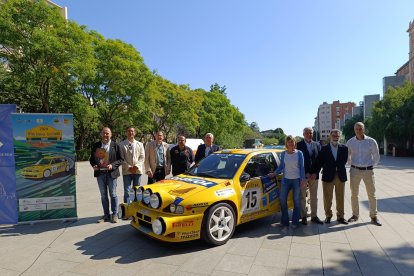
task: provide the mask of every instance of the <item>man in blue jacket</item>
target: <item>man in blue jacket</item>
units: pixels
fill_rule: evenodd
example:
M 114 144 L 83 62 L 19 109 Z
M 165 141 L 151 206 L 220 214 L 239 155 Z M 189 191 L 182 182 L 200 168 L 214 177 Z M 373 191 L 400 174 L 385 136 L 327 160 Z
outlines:
M 320 173 L 321 167 L 323 170 L 322 175 L 322 179 L 324 203 L 324 207 L 326 216 L 325 223 L 330 223 L 333 215 L 331 207 L 332 207 L 333 193 L 335 188 L 336 207 L 337 211 L 337 221 L 342 224 L 349 224 L 344 218 L 344 201 L 345 183 L 347 180 L 347 175 L 345 165 L 348 159 L 348 146 L 338 143 L 340 136 L 340 130 L 336 129 L 332 129 L 330 133 L 330 143 L 322 147 L 321 151 L 312 168 L 313 173 L 312 178 L 316 178 L 316 175 Z
M 100 192 L 102 205 L 104 213 L 104 216 L 99 219 L 98 222 L 109 221 L 113 223 L 117 222 L 118 201 L 116 192 L 117 184 L 117 179 L 120 175 L 119 167 L 123 161 L 122 155 L 118 144 L 111 140 L 112 134 L 110 128 L 104 127 L 101 132 L 101 141 L 94 144 L 92 148 L 90 159 L 90 163 L 94 170 L 94 175 L 97 179 Z M 109 206 L 108 191 L 111 204 L 111 212 L 110 214 Z
M 195 163 L 197 163 L 202 159 L 207 156 L 215 152 L 220 150 L 220 147 L 214 144 L 213 145 L 214 139 L 214 135 L 211 133 L 207 133 L 204 138 L 204 140 L 205 144 L 202 144 L 198 146 L 195 157 Z
M 306 188 L 306 184 L 301 190 L 301 223 L 306 226 L 307 222 L 306 197 L 306 193 L 307 187 L 309 190 L 310 203 L 311 215 L 311 221 L 320 224 L 324 224 L 317 215 L 318 197 L 317 199 L 318 189 L 318 183 L 319 175 L 316 175 L 316 179 L 311 178 L 311 168 L 313 163 L 315 163 L 321 149 L 320 143 L 312 140 L 313 134 L 313 129 L 310 127 L 305 127 L 303 131 L 303 135 L 304 139 L 297 143 L 297 149 L 303 152 L 304 160 L 304 164 L 307 186 Z

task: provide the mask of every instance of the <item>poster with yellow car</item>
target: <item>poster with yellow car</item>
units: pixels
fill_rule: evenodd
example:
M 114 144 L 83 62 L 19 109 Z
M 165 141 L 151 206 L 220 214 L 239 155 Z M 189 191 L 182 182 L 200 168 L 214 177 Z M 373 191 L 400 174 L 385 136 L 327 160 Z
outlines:
M 75 154 L 74 145 L 73 114 L 19 114 L 15 112 L 12 116 L 16 179 L 16 191 L 18 214 L 18 222 L 61 219 L 77 218 L 76 201 Z
M 135 187 L 134 201 L 129 204 L 120 204 L 120 217 L 131 220 L 131 225 L 144 234 L 163 241 L 174 242 L 179 242 L 197 239 L 202 239 L 211 245 L 220 245 L 226 243 L 232 236 L 237 225 L 273 214 L 280 210 L 279 196 L 280 192 L 280 176 L 276 177 L 272 174 L 280 163 L 278 155 L 281 149 L 236 149 L 232 150 L 223 150 L 210 155 L 202 160 L 185 173 L 144 187 Z M 290 196 L 288 205 L 292 207 L 292 201 Z

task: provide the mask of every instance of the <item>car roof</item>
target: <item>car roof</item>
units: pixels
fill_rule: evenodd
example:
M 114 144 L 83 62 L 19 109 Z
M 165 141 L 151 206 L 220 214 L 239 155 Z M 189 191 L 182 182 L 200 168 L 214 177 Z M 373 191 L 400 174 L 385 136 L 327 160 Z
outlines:
M 262 153 L 269 152 L 274 152 L 276 153 L 284 151 L 284 149 L 224 149 L 214 153 L 218 153 L 237 154 L 244 154 L 259 153 L 264 152 Z

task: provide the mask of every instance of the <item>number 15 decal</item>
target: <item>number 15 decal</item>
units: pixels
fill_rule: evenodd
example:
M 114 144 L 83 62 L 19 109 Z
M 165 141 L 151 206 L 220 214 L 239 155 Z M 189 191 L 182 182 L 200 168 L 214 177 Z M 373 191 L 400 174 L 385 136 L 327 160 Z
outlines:
M 242 213 L 248 213 L 259 210 L 260 208 L 261 191 L 260 188 L 251 188 L 253 189 L 248 189 L 244 190 L 242 198 Z

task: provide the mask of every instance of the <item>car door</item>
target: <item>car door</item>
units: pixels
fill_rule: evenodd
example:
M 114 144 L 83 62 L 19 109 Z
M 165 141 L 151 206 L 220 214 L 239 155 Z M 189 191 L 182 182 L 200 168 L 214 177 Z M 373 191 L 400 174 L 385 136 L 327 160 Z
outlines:
M 272 153 L 262 153 L 252 156 L 248 161 L 243 171 L 240 183 L 241 192 L 240 203 L 240 219 L 241 223 L 249 221 L 272 214 L 275 209 L 273 206 L 278 194 L 277 184 L 275 176 L 269 176 L 268 174 L 274 171 L 277 166 L 275 159 Z

